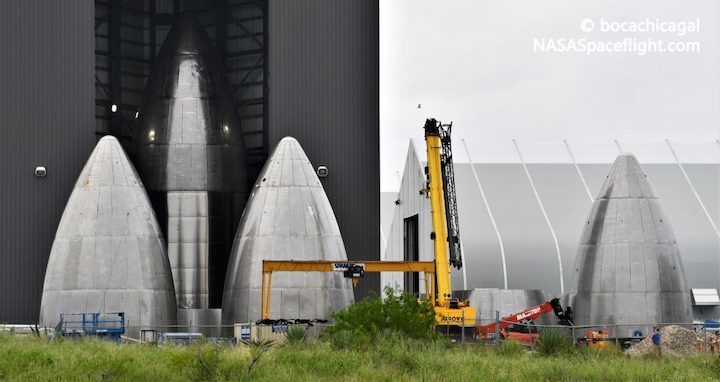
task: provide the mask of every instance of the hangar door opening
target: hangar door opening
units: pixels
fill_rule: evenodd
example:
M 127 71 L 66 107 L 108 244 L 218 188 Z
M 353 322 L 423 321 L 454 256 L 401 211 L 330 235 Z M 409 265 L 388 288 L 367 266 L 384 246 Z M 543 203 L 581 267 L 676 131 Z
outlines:
M 418 215 L 414 215 L 404 219 L 404 261 L 419 261 L 419 251 L 418 228 Z M 404 275 L 404 292 L 419 294 L 419 272 L 406 273 Z

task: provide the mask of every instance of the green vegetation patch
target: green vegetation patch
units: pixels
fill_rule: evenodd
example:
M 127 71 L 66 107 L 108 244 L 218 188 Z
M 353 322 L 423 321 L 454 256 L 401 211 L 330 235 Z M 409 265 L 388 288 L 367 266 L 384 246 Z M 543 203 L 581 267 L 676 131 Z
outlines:
M 498 349 L 477 345 L 452 345 L 442 339 L 414 339 L 396 334 L 380 335 L 372 343 L 360 348 L 351 346 L 339 349 L 329 340 L 293 345 L 244 344 L 234 347 L 203 345 L 183 347 L 162 347 L 133 344 L 116 344 L 91 340 L 50 342 L 41 338 L 0 336 L 0 380 L 73 380 L 150 381 L 330 381 L 342 379 L 351 381 L 440 380 L 478 381 L 552 380 L 557 381 L 648 381 L 657 380 L 690 381 L 717 380 L 720 376 L 720 357 L 707 355 L 681 359 L 664 358 L 659 360 L 627 357 L 614 348 L 606 351 L 571 351 L 559 356 L 545 356 L 537 352 L 520 351 L 516 345 L 506 343 Z
M 386 287 L 384 299 L 377 296 L 367 298 L 349 306 L 346 310 L 338 311 L 333 314 L 335 325 L 327 329 L 323 338 L 328 339 L 335 348 L 340 349 L 351 347 L 359 348 L 375 343 L 381 338 L 385 337 L 430 340 L 437 338 L 437 334 L 435 330 L 435 315 L 434 308 L 429 304 L 419 300 L 415 294 L 406 293 L 398 294 L 392 288 Z
M 307 341 L 305 329 L 296 326 L 288 331 L 286 345 L 267 340 L 247 341 L 233 347 L 199 343 L 192 346 L 158 346 L 102 342 L 90 339 L 73 341 L 60 338 L 53 341 L 38 337 L 24 337 L 0 333 L 0 380 L 159 381 L 368 381 L 598 381 L 691 381 L 720 380 L 720 357 L 707 355 L 684 358 L 627 357 L 614 343 L 601 349 L 576 347 L 568 336 L 558 331 L 545 331 L 541 333 L 536 351 L 529 352 L 517 342 L 507 341 L 496 347 L 479 344 L 454 344 L 434 331 L 434 311 L 411 294 L 398 295 L 387 289 L 385 299 L 373 298 L 364 300 L 335 315 L 337 324 L 325 332 L 320 341 Z

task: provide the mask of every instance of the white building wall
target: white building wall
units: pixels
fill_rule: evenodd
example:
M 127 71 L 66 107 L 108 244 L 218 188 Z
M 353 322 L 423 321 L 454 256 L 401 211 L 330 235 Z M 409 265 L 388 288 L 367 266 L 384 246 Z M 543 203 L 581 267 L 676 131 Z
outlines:
M 420 161 L 420 153 L 413 140 L 411 140 L 408 151 L 400 189 L 397 196 L 399 203 L 395 205 L 391 227 L 387 236 L 387 247 L 384 256 L 385 261 L 404 261 L 404 219 L 418 214 L 418 233 L 419 261 L 434 261 L 433 242 L 430 238 L 432 227 L 430 205 L 429 201 L 420 191 L 426 187 L 426 177 L 424 173 L 425 163 Z M 398 272 L 381 273 L 381 285 L 384 289 L 387 285 L 402 290 L 404 283 L 403 273 Z M 424 279 L 421 273 L 420 278 L 420 294 L 425 293 Z M 459 282 L 453 279 L 453 283 Z

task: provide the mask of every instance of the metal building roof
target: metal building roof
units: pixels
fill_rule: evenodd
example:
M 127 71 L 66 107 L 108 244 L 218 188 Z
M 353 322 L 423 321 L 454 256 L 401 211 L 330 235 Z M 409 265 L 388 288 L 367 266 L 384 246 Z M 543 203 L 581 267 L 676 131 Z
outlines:
M 531 143 L 518 141 L 526 166 L 558 242 L 557 248 L 524 168 L 518 157 L 512 142 L 464 142 L 468 148 L 467 152 L 460 137 L 454 140 L 456 178 L 460 213 L 460 232 L 464 247 L 467 270 L 468 288 L 504 287 L 500 242 L 507 258 L 508 288 L 527 289 L 542 289 L 551 293 L 560 293 L 558 251 L 564 268 L 564 284 L 568 293 L 574 286 L 573 273 L 580 236 L 595 197 L 609 170 L 612 162 L 621 150 L 632 152 L 641 162 L 673 227 L 684 262 L 689 287 L 705 288 L 718 286 L 720 246 L 718 233 L 715 229 L 720 216 L 720 145 L 716 142 L 694 143 L 655 142 L 649 143 L 601 142 L 594 145 L 559 142 Z M 406 162 L 399 192 L 383 193 L 381 211 L 383 232 L 388 246 L 384 252 L 386 258 L 398 248 L 391 248 L 394 235 L 402 235 L 402 228 L 394 230 L 393 214 L 403 215 L 404 198 L 415 198 L 416 188 L 423 183 L 422 166 L 409 166 Z M 423 145 L 409 146 L 420 163 L 424 157 Z M 492 220 L 478 187 L 478 181 L 482 187 L 499 234 L 495 232 Z M 674 150 L 683 168 L 675 160 L 670 148 Z M 396 206 L 393 201 L 400 195 L 401 204 Z M 505 158 L 505 162 L 493 161 L 498 157 Z M 569 156 L 568 145 L 576 161 Z M 454 282 L 460 280 L 460 275 L 454 275 Z M 430 240 L 421 234 L 421 240 Z

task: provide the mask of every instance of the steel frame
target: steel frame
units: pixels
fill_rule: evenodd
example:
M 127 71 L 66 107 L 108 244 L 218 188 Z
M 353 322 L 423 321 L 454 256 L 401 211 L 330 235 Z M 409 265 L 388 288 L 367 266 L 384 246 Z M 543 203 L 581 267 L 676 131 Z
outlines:
M 434 289 L 435 261 L 295 261 L 291 260 L 287 261 L 279 261 L 263 260 L 262 279 L 262 287 L 261 302 L 262 306 L 261 315 L 262 319 L 270 319 L 271 296 L 272 284 L 272 272 L 331 272 L 336 271 L 333 264 L 363 264 L 365 272 L 420 272 L 424 273 L 426 296 L 427 300 L 435 307 L 434 297 L 435 293 Z

